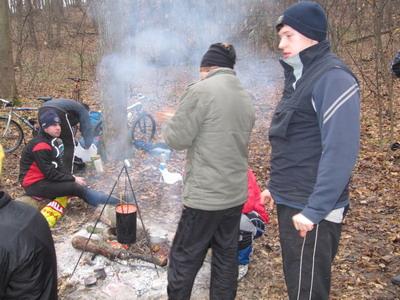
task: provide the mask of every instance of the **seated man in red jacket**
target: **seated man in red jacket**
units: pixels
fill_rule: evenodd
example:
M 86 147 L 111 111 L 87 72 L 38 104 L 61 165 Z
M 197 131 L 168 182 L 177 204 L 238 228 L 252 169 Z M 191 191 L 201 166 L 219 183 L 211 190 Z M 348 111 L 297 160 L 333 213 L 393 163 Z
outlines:
M 248 266 L 253 249 L 252 244 L 253 240 L 261 236 L 265 231 L 265 224 L 269 224 L 269 215 L 265 208 L 264 204 L 261 200 L 260 193 L 261 193 L 254 174 L 251 169 L 248 169 L 248 198 L 242 209 L 242 215 L 240 225 L 240 232 L 238 249 L 239 273 L 238 280 L 242 279 L 247 274 Z
M 23 188 L 25 189 L 27 195 L 52 199 L 65 196 L 76 196 L 82 199 L 89 204 L 94 206 L 105 203 L 115 204 L 120 201 L 112 196 L 108 200 L 108 195 L 94 190 L 87 187 L 84 178 L 72 175 L 70 171 L 64 168 L 61 158 L 62 148 L 62 142 L 60 145 L 58 137 L 61 135 L 60 119 L 56 112 L 52 110 L 46 110 L 41 116 L 39 120 L 41 128 L 39 134 L 28 143 L 23 150 L 20 162 L 20 168 L 19 179 Z

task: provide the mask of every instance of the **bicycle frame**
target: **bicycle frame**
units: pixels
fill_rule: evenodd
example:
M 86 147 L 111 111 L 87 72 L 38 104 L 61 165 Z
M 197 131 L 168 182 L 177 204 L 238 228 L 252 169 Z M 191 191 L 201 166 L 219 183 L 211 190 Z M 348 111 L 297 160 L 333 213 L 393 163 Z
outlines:
M 143 106 L 141 102 L 137 102 L 127 107 L 127 118 L 128 126 L 131 127 L 136 119 L 140 116 L 143 111 Z M 136 117 L 135 115 L 136 113 Z
M 29 119 L 26 118 L 16 112 L 15 111 L 15 110 L 20 111 L 36 111 L 39 109 L 35 108 L 12 108 L 8 113 L 7 119 L 8 118 L 6 129 L 7 131 L 9 126 L 9 125 L 13 117 L 14 116 L 27 126 L 33 131 L 36 131 L 36 129 L 34 125 L 29 122 Z
M 0 99 L 3 104 L 4 108 L 8 109 L 7 116 L 3 116 L 8 118 L 5 132 L 8 130 L 10 123 L 14 116 L 18 119 L 24 124 L 29 127 L 32 131 L 36 131 L 35 127 L 28 119 L 21 115 L 16 112 L 17 111 L 21 112 L 24 111 L 37 111 L 38 109 L 39 108 L 29 107 L 18 107 L 8 106 L 11 104 L 8 100 Z

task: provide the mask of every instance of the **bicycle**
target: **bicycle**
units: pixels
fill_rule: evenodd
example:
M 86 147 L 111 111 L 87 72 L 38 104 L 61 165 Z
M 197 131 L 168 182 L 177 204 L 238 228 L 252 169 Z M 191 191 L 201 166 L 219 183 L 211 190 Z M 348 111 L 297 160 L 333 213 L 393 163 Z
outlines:
M 153 117 L 148 113 L 144 111 L 142 103 L 139 101 L 127 107 L 127 123 L 133 143 L 136 148 L 136 144 L 138 141 L 147 143 L 151 141 L 154 137 L 156 132 L 156 123 Z M 95 127 L 94 132 L 94 136 L 98 137 L 102 136 L 103 132 L 103 122 L 101 118 Z M 137 94 L 136 97 L 140 100 L 147 98 L 141 94 Z
M 33 107 L 15 107 L 12 102 L 8 101 L 4 99 L 0 99 L 1 104 L 3 105 L 3 109 L 8 109 L 8 114 L 6 115 L 0 116 L 0 143 L 3 147 L 6 153 L 10 153 L 18 149 L 24 139 L 25 134 L 21 126 L 18 122 L 13 119 L 16 118 L 25 125 L 32 131 L 32 135 L 34 136 L 38 133 L 38 128 L 36 125 L 37 121 L 33 118 L 27 118 L 16 112 L 29 112 L 38 111 L 39 108 Z M 39 97 L 38 100 L 47 101 L 49 97 Z

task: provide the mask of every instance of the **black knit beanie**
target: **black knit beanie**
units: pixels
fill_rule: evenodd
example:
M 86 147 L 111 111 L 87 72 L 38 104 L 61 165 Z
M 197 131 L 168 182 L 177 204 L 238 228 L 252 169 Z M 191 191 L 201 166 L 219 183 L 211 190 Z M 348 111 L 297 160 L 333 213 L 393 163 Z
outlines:
M 225 67 L 233 69 L 236 61 L 236 53 L 233 45 L 222 43 L 215 43 L 210 46 L 208 50 L 203 56 L 200 67 L 213 67 L 211 66 Z
M 276 28 L 279 31 L 283 25 L 287 25 L 291 27 L 300 33 L 309 38 L 318 42 L 322 41 L 326 39 L 327 31 L 327 18 L 323 9 L 318 3 L 310 1 L 303 1 L 295 4 L 291 6 L 284 11 L 283 15 L 279 17 Z
M 43 129 L 47 128 L 52 125 L 57 124 L 57 123 L 60 124 L 60 119 L 56 112 L 53 110 L 45 110 L 39 117 L 39 121 L 40 125 Z

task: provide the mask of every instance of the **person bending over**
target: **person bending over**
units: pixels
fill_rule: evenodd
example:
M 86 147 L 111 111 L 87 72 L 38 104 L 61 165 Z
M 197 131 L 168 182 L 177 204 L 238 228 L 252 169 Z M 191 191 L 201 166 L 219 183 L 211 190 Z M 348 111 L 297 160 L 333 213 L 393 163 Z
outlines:
M 68 99 L 52 99 L 52 100 L 45 102 L 39 110 L 39 118 L 48 111 L 55 111 L 60 119 L 61 133 L 59 137 L 62 139 L 64 146 L 64 154 L 62 158 L 65 169 L 72 173 L 73 171 L 73 163 L 75 142 L 73 126 L 76 126 L 79 122 L 79 128 L 83 138 L 82 147 L 87 150 L 93 142 L 93 126 L 91 125 L 88 107 L 74 100 Z

